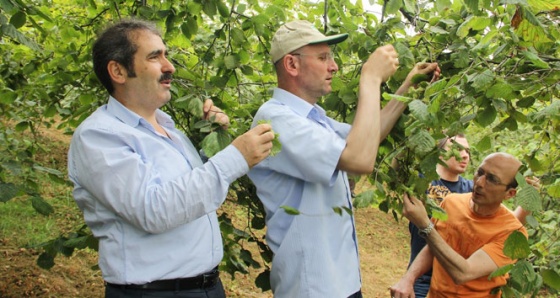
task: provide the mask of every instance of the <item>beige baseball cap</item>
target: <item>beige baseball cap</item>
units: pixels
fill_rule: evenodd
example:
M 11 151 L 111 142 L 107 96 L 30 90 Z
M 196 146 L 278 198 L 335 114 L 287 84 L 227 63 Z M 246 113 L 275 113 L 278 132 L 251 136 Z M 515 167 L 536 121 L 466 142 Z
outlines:
M 275 34 L 272 40 L 270 53 L 273 63 L 275 63 L 287 54 L 304 46 L 313 44 L 326 43 L 330 45 L 339 43 L 347 39 L 348 35 L 347 33 L 329 36 L 326 36 L 314 27 L 309 21 L 301 20 L 289 22 L 280 27 Z

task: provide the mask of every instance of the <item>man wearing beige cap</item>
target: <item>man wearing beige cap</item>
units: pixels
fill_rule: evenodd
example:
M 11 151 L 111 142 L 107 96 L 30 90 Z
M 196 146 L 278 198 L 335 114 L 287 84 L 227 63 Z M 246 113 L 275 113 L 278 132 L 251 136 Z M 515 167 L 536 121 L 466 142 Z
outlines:
M 361 74 L 357 109 L 353 125 L 338 122 L 326 116 L 324 110 L 316 104 L 321 97 L 331 92 L 331 81 L 338 69 L 329 46 L 344 41 L 349 34 L 325 36 L 306 21 L 293 21 L 285 24 L 279 28 L 272 40 L 270 53 L 277 72 L 278 86 L 274 91 L 272 99 L 261 106 L 254 119 L 254 125 L 263 120 L 270 121 L 282 145 L 281 151 L 273 157 L 269 157 L 253 168 L 248 174 L 257 187 L 257 193 L 266 211 L 267 232 L 266 240 L 274 254 L 271 272 L 271 285 L 275 297 L 325 297 L 334 298 L 361 297 L 361 282 L 356 234 L 353 215 L 345 212 L 338 214 L 333 209 L 347 208 L 352 209 L 351 196 L 347 173 L 366 174 L 372 173 L 380 141 L 388 134 L 406 106 L 396 100 L 391 101 L 380 111 L 380 85 L 394 73 L 399 65 L 397 53 L 391 45 L 382 46 L 375 51 L 363 65 Z M 422 63 L 413 69 L 396 94 L 403 94 L 411 85 L 412 75 L 433 73 L 439 78 L 439 69 L 436 63 Z M 298 210 L 298 215 L 287 214 L 288 207 Z

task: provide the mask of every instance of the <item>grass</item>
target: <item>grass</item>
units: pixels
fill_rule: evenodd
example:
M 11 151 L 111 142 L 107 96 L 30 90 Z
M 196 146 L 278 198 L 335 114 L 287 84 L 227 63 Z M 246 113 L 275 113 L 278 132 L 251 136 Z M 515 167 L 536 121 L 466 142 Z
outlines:
M 53 208 L 54 212 L 47 216 L 40 214 L 33 208 L 30 197 L 26 196 L 22 196 L 14 198 L 4 203 L 0 203 L 0 212 L 2 219 L 0 222 L 0 238 L 9 238 L 11 244 L 20 247 L 31 247 L 54 238 L 62 234 L 71 232 L 80 227 L 83 223 L 82 215 L 71 195 L 71 187 L 67 185 L 63 185 L 53 182 L 45 175 L 38 175 L 38 179 L 37 183 L 40 185 L 41 195 Z
M 32 206 L 30 201 L 25 198 L 16 198 L 4 203 L 0 204 L 0 213 L 2 217 L 2 221 L 0 221 L 0 234 L 2 238 L 9 238 L 13 245 L 20 247 L 31 246 L 44 241 L 55 235 L 59 232 L 56 223 L 56 219 L 38 214 Z

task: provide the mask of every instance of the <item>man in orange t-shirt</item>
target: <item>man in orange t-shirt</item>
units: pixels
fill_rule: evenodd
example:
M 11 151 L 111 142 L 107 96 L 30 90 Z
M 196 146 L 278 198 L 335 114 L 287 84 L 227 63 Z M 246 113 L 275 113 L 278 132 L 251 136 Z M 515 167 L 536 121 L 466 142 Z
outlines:
M 519 231 L 527 237 L 527 231 L 514 215 L 502 202 L 515 196 L 517 184 L 515 177 L 521 163 L 511 155 L 504 153 L 493 153 L 486 157 L 474 175 L 474 186 L 472 194 L 454 194 L 446 197 L 441 206 L 448 214 L 448 221 L 430 220 L 421 201 L 416 198 L 405 195 L 402 214 L 420 229 L 420 233 L 426 240 L 428 244 L 420 253 L 401 280 L 390 288 L 392 298 L 408 298 L 414 296 L 413 285 L 416 278 L 421 275 L 433 265 L 432 281 L 428 296 L 432 298 L 445 297 L 500 297 L 500 291 L 492 291 L 506 284 L 506 276 L 495 277 L 489 280 L 488 276 L 499 267 L 516 262 L 503 254 L 503 247 L 506 240 L 512 232 Z

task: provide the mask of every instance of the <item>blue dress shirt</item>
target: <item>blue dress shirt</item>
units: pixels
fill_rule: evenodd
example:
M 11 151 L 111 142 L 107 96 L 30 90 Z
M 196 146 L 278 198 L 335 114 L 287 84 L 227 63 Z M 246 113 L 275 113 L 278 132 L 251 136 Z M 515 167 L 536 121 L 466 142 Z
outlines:
M 157 110 L 157 120 L 171 138 L 157 133 L 152 125 L 111 97 L 108 103 L 97 110 L 76 129 L 72 139 L 68 156 L 69 178 L 75 185 L 73 195 L 84 216 L 86 222 L 99 242 L 99 265 L 106 282 L 118 284 L 141 284 L 157 280 L 190 277 L 209 271 L 221 262 L 223 255 L 222 241 L 215 210 L 224 202 L 230 183 L 248 172 L 248 166 L 241 153 L 231 145 L 211 158 L 203 165 L 198 153 L 188 138 L 174 127 L 174 123 L 168 115 L 161 111 Z
M 264 160 L 253 168 L 248 174 L 256 186 L 258 196 L 265 208 L 267 228 L 266 240 L 274 254 L 271 271 L 271 284 L 275 297 L 284 298 L 314 297 L 345 298 L 360 290 L 361 284 L 360 278 L 358 249 L 353 216 L 345 212 L 340 215 L 333 211 L 334 206 L 352 208 L 350 191 L 347 174 L 336 169 L 341 154 L 346 145 L 346 138 L 352 126 L 327 118 L 323 109 L 316 105 L 312 105 L 284 90 L 276 88 L 272 99 L 261 106 L 254 118 L 254 125 L 260 120 L 270 120 L 273 130 L 278 133 L 282 148 L 278 154 Z M 289 206 L 300 211 L 300 215 L 288 215 L 281 206 Z

